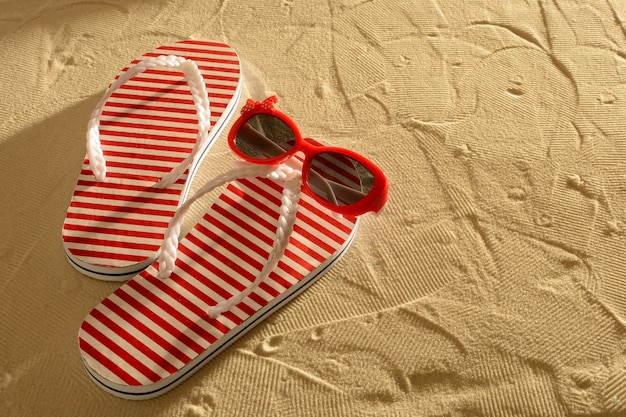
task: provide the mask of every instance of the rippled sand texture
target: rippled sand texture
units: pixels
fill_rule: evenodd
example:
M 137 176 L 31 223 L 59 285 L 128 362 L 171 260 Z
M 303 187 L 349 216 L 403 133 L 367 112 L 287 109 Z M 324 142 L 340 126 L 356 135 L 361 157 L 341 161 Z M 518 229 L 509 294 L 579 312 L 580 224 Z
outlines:
M 0 415 L 5 416 L 327 416 L 569 416 L 626 415 L 626 3 L 619 0 L 592 1 L 324 1 L 314 0 L 162 1 L 0 0 L 0 391 Z M 391 179 L 390 201 L 382 215 L 365 217 L 353 246 L 337 265 L 308 291 L 245 336 L 173 392 L 146 402 L 128 402 L 101 391 L 82 369 L 77 347 L 77 329 L 86 313 L 119 285 L 86 278 L 70 267 L 63 254 L 60 229 L 84 153 L 84 132 L 89 114 L 113 76 L 132 59 L 159 45 L 188 37 L 225 40 L 240 53 L 246 76 L 245 95 L 260 99 L 271 92 L 280 95 L 280 108 L 293 117 L 305 134 L 356 150 L 379 162 Z M 205 161 L 196 184 L 230 166 L 231 156 L 222 140 Z

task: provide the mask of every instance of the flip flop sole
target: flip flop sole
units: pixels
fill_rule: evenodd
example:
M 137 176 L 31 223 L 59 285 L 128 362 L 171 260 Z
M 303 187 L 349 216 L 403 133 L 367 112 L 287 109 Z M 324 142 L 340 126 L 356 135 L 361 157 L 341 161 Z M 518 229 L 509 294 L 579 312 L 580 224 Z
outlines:
M 104 389 L 120 397 L 135 399 L 151 398 L 172 389 L 220 352 L 276 310 L 316 281 L 344 252 L 351 242 L 357 227 L 357 218 L 338 219 L 324 209 L 320 209 L 312 198 L 303 194 L 300 202 L 293 233 L 280 263 L 265 281 L 241 303 L 216 319 L 210 319 L 206 313 L 209 307 L 242 290 L 253 281 L 263 267 L 272 247 L 282 192 L 280 184 L 266 179 L 255 178 L 235 181 L 229 185 L 194 228 L 180 242 L 176 269 L 170 278 L 163 280 L 156 277 L 156 262 L 111 294 L 88 314 L 79 331 L 79 345 L 83 363 L 90 375 Z
M 94 177 L 85 158 L 64 222 L 62 234 L 66 255 L 73 266 L 86 275 L 105 280 L 125 280 L 135 275 L 153 262 L 169 220 L 186 196 L 191 178 L 206 153 L 225 126 L 236 106 L 241 91 L 241 75 L 239 58 L 234 50 L 224 43 L 188 40 L 162 46 L 132 62 L 136 64 L 144 59 L 164 55 L 177 55 L 195 61 L 205 81 L 211 108 L 211 136 L 206 146 L 181 177 L 172 185 L 163 189 L 156 188 L 155 184 L 163 175 L 182 162 L 191 152 L 197 136 L 197 117 L 190 91 L 182 72 L 172 69 L 152 69 L 135 76 L 114 92 L 103 108 L 100 126 L 100 136 L 104 155 L 107 162 L 107 178 L 99 183 Z

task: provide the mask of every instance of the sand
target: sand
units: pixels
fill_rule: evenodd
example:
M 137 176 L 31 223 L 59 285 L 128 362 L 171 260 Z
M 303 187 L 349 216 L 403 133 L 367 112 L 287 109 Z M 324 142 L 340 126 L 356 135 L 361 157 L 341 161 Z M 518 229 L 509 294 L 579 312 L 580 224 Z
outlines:
M 581 2 L 570 0 L 526 2 L 442 1 L 304 1 L 300 0 L 170 1 L 5 0 L 0 2 L 0 365 L 0 415 L 5 416 L 347 416 L 571 416 L 626 415 L 626 3 L 616 0 Z M 254 329 L 173 391 L 153 400 L 134 402 L 110 396 L 93 383 L 82 368 L 77 342 L 78 327 L 89 310 L 121 284 L 88 279 L 69 266 L 61 243 L 61 227 L 84 154 L 84 134 L 89 114 L 114 76 L 132 59 L 159 45 L 187 38 L 215 39 L 229 43 L 240 55 L 246 79 L 243 98 L 279 94 L 280 108 L 297 122 L 302 132 L 357 151 L 376 161 L 390 177 L 389 206 L 378 216 L 365 216 L 351 249 L 317 284 Z M 234 159 L 222 138 L 204 162 L 193 187 L 229 167 Z

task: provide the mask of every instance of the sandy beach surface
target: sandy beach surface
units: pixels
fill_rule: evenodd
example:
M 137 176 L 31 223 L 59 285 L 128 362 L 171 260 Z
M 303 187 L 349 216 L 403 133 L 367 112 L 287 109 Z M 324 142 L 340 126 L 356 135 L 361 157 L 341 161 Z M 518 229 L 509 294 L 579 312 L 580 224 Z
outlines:
M 333 0 L 143 1 L 0 0 L 0 415 L 7 417 L 55 416 L 442 416 L 626 416 L 626 3 L 620 0 L 454 1 Z M 184 39 L 209 39 L 227 43 L 239 53 L 244 77 L 242 100 L 278 94 L 280 109 L 294 119 L 303 133 L 361 153 L 379 164 L 390 179 L 389 205 L 378 215 L 364 215 L 352 247 L 317 283 L 241 338 L 174 390 L 149 401 L 120 400 L 100 389 L 83 369 L 77 342 L 78 329 L 88 311 L 122 284 L 89 279 L 70 266 L 64 253 L 60 230 L 85 153 L 85 132 L 89 115 L 113 78 L 132 60 L 155 47 Z M 232 166 L 233 157 L 223 134 L 203 162 L 191 188 Z

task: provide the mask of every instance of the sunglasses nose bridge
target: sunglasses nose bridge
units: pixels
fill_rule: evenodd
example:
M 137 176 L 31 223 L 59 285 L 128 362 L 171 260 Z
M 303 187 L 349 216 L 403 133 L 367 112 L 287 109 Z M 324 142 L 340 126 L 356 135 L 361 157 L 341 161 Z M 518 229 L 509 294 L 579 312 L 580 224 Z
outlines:
M 303 138 L 297 147 L 297 151 L 303 153 L 306 159 L 314 154 L 315 154 L 322 145 L 321 145 L 310 138 Z
M 311 139 L 307 138 L 302 138 L 291 151 L 292 151 L 292 159 L 296 159 L 300 160 L 301 165 L 304 165 L 306 161 L 311 159 L 318 151 L 320 145 L 311 142 Z

